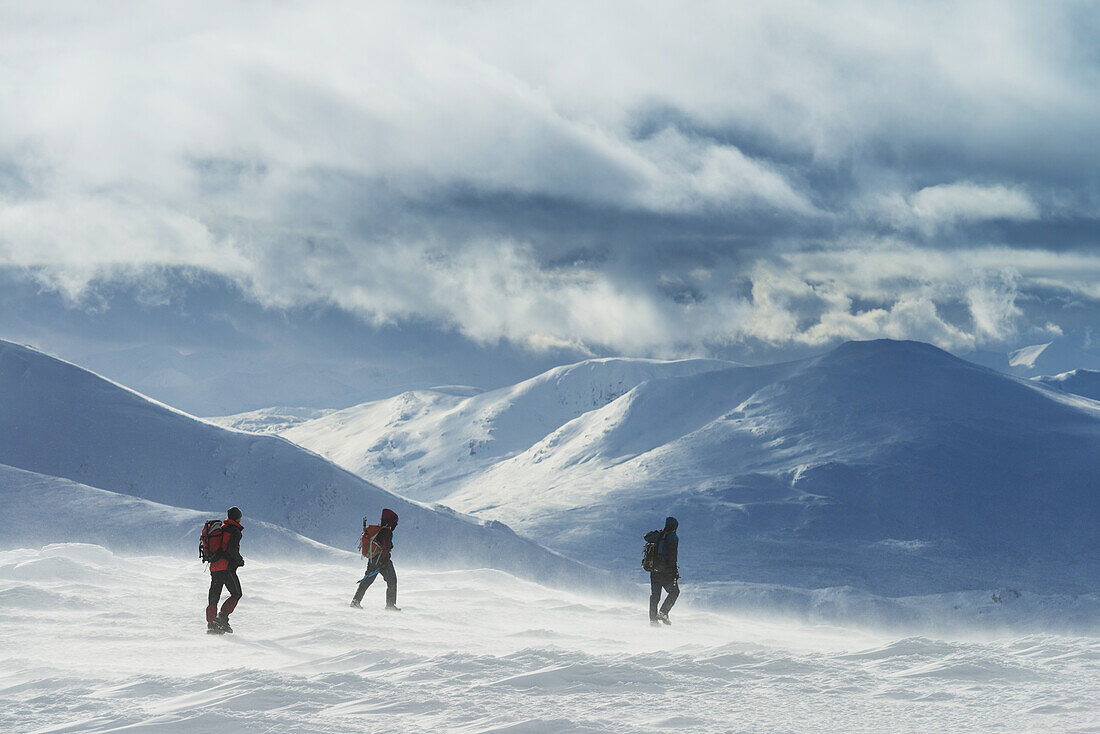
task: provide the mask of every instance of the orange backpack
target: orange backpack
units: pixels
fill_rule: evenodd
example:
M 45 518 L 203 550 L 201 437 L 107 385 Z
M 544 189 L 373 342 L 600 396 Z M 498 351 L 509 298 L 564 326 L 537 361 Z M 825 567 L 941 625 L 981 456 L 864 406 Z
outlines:
M 376 538 L 381 529 L 381 525 L 368 525 L 368 520 L 364 517 L 363 524 L 363 532 L 359 542 L 359 547 L 362 557 L 372 561 L 380 557 L 382 550 L 381 544 L 377 542 Z

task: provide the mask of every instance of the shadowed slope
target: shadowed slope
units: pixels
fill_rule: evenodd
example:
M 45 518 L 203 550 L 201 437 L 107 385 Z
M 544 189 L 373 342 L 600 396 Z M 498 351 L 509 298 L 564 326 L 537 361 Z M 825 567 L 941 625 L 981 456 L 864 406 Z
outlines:
M 222 429 L 155 402 L 82 369 L 26 348 L 0 341 L 0 463 L 168 505 L 221 514 L 228 505 L 239 505 L 248 517 L 273 523 L 339 548 L 354 549 L 362 515 L 376 516 L 382 507 L 392 507 L 402 518 L 397 540 L 400 557 L 446 567 L 488 566 L 554 581 L 589 579 L 592 571 L 520 538 L 500 523 L 479 521 L 440 507 L 430 507 L 398 497 L 279 437 L 246 434 Z

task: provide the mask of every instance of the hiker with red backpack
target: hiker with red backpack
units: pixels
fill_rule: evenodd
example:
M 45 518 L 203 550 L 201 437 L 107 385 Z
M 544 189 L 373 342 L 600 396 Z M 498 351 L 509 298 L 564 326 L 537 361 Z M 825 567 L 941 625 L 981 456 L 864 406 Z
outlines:
M 386 611 L 401 611 L 396 605 L 397 593 L 397 577 L 390 555 L 394 546 L 393 539 L 393 532 L 399 522 L 397 513 L 389 509 L 382 509 L 380 525 L 368 525 L 365 517 L 363 534 L 360 540 L 361 555 L 369 560 L 365 574 L 361 580 L 350 604 L 351 608 L 362 609 L 361 602 L 366 591 L 374 581 L 377 575 L 381 575 L 387 584 L 386 601 Z
M 208 634 L 233 633 L 229 618 L 243 594 L 236 570 L 245 563 L 240 553 L 240 543 L 243 531 L 241 510 L 234 505 L 227 510 L 227 518 L 221 521 L 213 520 L 207 521 L 200 536 L 200 559 L 210 562 L 209 569 L 211 577 L 206 614 Z M 223 587 L 231 594 L 218 611 L 218 605 Z
M 651 531 L 644 536 L 646 544 L 642 565 L 643 569 L 650 572 L 651 582 L 651 592 L 649 614 L 651 624 L 658 627 L 661 623 L 671 625 L 668 614 L 678 597 L 680 592 L 678 585 L 678 537 L 676 533 L 678 522 L 675 517 L 666 517 L 664 529 Z M 661 596 L 662 590 L 668 593 L 665 601 L 661 605 Z

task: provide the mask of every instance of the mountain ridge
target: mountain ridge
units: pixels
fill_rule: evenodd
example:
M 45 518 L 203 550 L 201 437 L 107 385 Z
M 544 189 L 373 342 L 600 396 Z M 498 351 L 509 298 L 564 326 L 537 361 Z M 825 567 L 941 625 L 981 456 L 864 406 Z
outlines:
M 0 464 L 170 506 L 221 514 L 228 505 L 238 504 L 249 518 L 266 521 L 338 548 L 354 549 L 362 515 L 375 516 L 382 507 L 391 507 L 402 516 L 398 553 L 412 561 L 446 567 L 481 565 L 562 582 L 585 583 L 603 575 L 521 537 L 499 522 L 468 517 L 442 506 L 434 507 L 389 493 L 281 437 L 240 433 L 209 424 L 69 363 L 0 340 L 0 400 L 6 409 L 0 414 Z
M 701 533 L 702 543 L 683 542 L 682 558 L 702 581 L 731 579 L 727 558 L 738 559 L 735 579 L 823 586 L 861 585 L 897 593 L 913 589 L 947 591 L 975 583 L 961 557 L 982 558 L 974 566 L 992 574 L 1010 574 L 1030 557 L 1069 557 L 1094 565 L 1100 552 L 1100 500 L 1086 479 L 1100 471 L 1100 405 L 959 359 L 926 343 L 881 340 L 847 343 L 815 358 L 775 365 L 737 367 L 643 380 L 621 395 L 558 426 L 523 451 L 502 458 L 467 476 L 443 501 L 480 516 L 497 518 L 557 549 L 604 566 L 626 571 L 637 563 L 631 552 L 635 539 L 670 513 L 680 518 L 684 539 Z M 1087 585 L 1079 570 L 1056 582 L 1072 589 Z M 415 496 L 417 488 L 394 473 L 394 485 Z M 370 447 L 371 435 L 357 440 Z

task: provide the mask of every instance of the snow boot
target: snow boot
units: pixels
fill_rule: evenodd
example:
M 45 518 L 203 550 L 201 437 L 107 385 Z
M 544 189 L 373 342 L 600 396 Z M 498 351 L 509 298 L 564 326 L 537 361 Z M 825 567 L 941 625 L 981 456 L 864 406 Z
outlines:
M 387 604 L 385 608 L 386 611 L 393 611 L 400 612 L 401 610 L 402 609 L 393 604 Z
M 226 632 L 218 626 L 213 620 L 208 622 L 207 634 L 216 634 L 220 635 Z
M 668 616 L 668 612 L 662 612 L 658 614 L 657 619 L 663 624 L 671 626 L 671 622 Z
M 364 608 L 361 605 L 360 601 L 356 599 L 353 599 L 350 604 L 350 608 L 360 609 Z
M 225 633 L 233 633 L 233 629 L 230 625 L 228 617 L 225 613 L 219 613 L 213 622 Z

